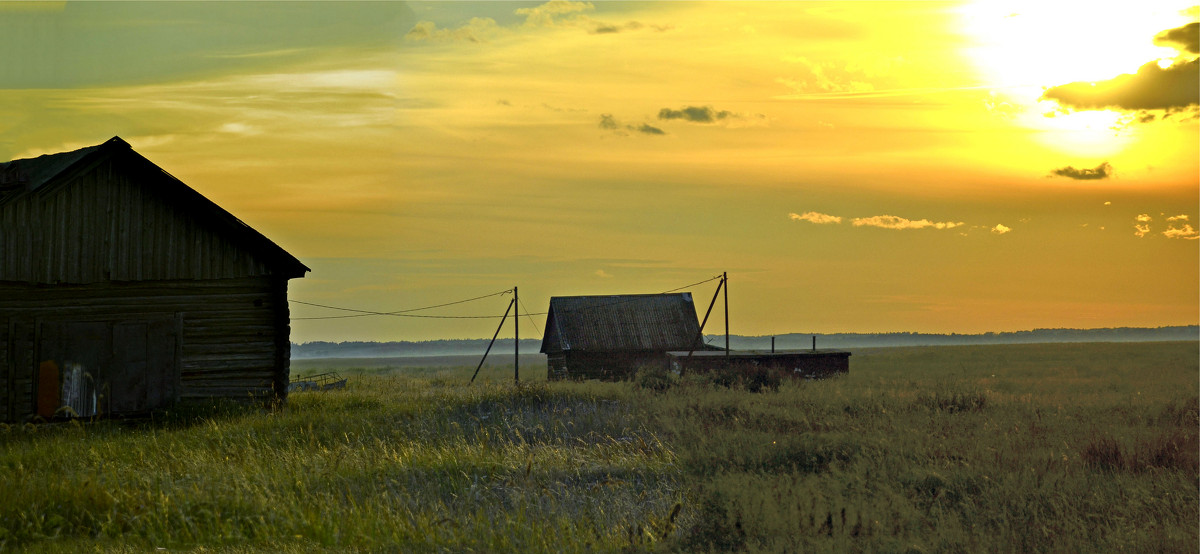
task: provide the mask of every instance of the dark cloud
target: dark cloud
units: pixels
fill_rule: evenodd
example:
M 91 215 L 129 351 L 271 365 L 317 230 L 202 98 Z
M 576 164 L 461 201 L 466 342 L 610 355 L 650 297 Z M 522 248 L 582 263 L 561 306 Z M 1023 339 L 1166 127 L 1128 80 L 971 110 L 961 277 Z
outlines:
M 1181 50 L 1193 54 L 1200 54 L 1200 23 L 1194 22 L 1177 28 L 1171 29 L 1159 33 L 1155 38 L 1155 44 L 1167 45 L 1177 47 L 1182 47 Z
M 601 114 L 600 119 L 599 127 L 603 129 L 614 131 L 622 135 L 627 134 L 623 131 L 631 131 L 653 135 L 665 135 L 666 133 L 661 129 L 647 124 L 635 125 L 627 124 L 623 125 L 617 121 L 613 115 L 609 114 Z
M 1055 169 L 1050 172 L 1054 175 L 1064 177 L 1076 180 L 1099 180 L 1109 178 L 1112 174 L 1112 167 L 1107 161 L 1094 168 L 1082 168 L 1078 169 L 1070 166 Z
M 1065 107 L 1083 110 L 1094 110 L 1110 108 L 1133 111 L 1158 109 L 1175 110 L 1200 105 L 1200 60 L 1180 61 L 1164 69 L 1155 62 L 1150 62 L 1142 66 L 1136 74 L 1125 74 L 1106 81 L 1092 82 L 1076 82 L 1049 88 L 1044 91 L 1042 98 L 1055 101 Z
M 665 120 L 681 119 L 687 121 L 698 123 L 710 123 L 736 116 L 732 112 L 726 111 L 716 111 L 710 106 L 690 106 L 677 110 L 673 110 L 669 108 L 662 108 L 658 114 L 658 119 Z

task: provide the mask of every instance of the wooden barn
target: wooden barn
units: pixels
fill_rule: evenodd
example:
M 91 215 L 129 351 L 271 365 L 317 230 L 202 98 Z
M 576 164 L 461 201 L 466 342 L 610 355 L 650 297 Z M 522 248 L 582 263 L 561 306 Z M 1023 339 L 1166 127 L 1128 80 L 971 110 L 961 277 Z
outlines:
M 102 144 L 74 151 L 0 163 L 0 420 L 15 421 L 69 415 L 117 415 L 142 413 L 177 402 L 217 397 L 266 400 L 285 397 L 289 377 L 290 327 L 287 293 L 288 279 L 303 277 L 308 268 L 273 242 L 137 153 L 119 137 Z
M 551 297 L 541 350 L 547 356 L 549 379 L 618 379 L 630 377 L 641 366 L 660 366 L 667 362 L 667 351 L 695 349 L 708 351 L 702 340 L 696 312 L 690 292 L 670 294 Z

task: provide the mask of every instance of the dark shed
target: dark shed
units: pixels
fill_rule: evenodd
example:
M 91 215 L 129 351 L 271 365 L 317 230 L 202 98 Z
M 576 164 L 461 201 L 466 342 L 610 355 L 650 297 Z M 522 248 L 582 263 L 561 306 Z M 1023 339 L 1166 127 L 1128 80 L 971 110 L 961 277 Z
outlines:
M 697 316 L 690 292 L 670 294 L 551 297 L 541 352 L 547 355 L 549 379 L 584 378 L 618 379 L 630 376 L 642 365 L 660 366 L 666 362 L 666 353 L 673 350 L 708 349 L 701 339 Z
M 285 397 L 289 374 L 290 342 L 287 280 L 302 277 L 310 269 L 264 236 L 132 150 L 128 143 L 116 137 L 102 144 L 74 151 L 0 163 L 0 420 L 19 421 L 36 416 L 140 413 L 182 400 L 218 397 L 263 400 Z

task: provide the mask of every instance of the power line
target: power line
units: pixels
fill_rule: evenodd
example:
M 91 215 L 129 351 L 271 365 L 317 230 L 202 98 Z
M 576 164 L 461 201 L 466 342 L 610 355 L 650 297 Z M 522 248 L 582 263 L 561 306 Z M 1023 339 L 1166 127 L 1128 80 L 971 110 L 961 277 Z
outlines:
M 297 320 L 338 319 L 346 318 L 363 317 L 378 315 L 401 317 L 444 319 L 494 319 L 500 316 L 451 316 L 411 314 L 413 312 L 454 305 L 511 293 L 511 289 L 472 298 L 417 308 L 384 312 L 354 309 L 313 303 L 296 300 L 289 300 L 289 302 L 310 306 L 352 312 L 356 314 L 350 315 L 307 317 L 294 317 L 290 319 Z
M 347 308 L 313 303 L 289 299 L 289 302 L 316 307 L 345 311 L 355 313 L 348 315 L 306 317 L 292 317 L 291 320 L 319 320 L 352 318 L 374 316 L 385 316 L 434 319 L 497 319 L 503 316 L 488 315 L 462 316 L 412 314 L 413 312 L 454 305 L 512 293 L 512 288 L 501 291 L 481 296 L 451 302 L 416 308 L 384 312 Z M 701 281 L 665 291 L 659 294 L 667 294 L 721 279 L 721 274 Z M 602 308 L 636 301 L 636 299 L 626 299 L 570 311 L 576 312 Z M 530 313 L 519 298 L 521 306 L 525 311 L 525 315 L 541 334 L 541 330 L 531 316 L 548 315 L 548 312 L 542 312 Z
M 636 302 L 638 300 L 632 297 L 631 299 L 615 301 L 603 304 L 588 306 L 572 310 L 567 310 L 573 313 L 609 307 L 626 303 Z M 666 294 L 678 291 L 713 281 L 721 279 L 722 275 L 718 275 L 711 278 L 687 285 L 665 291 L 658 294 Z M 528 313 L 527 316 L 540 315 L 548 315 L 548 312 L 540 312 L 536 313 Z M 617 296 L 627 296 L 625 295 L 614 295 Z
M 522 300 L 518 298 L 518 300 L 522 308 L 526 311 L 525 315 L 533 325 L 538 334 L 542 334 L 542 332 L 532 317 L 533 314 L 529 313 L 528 309 L 524 305 Z

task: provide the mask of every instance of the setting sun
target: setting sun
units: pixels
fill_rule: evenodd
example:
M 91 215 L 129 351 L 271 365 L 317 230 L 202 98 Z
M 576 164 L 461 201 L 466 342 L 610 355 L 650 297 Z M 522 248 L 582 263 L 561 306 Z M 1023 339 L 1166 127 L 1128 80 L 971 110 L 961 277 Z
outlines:
M 1185 24 L 1190 20 L 1181 12 L 1179 4 L 1170 2 L 1104 3 L 1086 4 L 1030 0 L 1017 2 L 998 2 L 982 1 L 963 6 L 961 16 L 969 44 L 966 51 L 992 86 L 1007 90 L 1028 99 L 1031 92 L 1035 99 L 1042 88 L 1073 81 L 1094 81 L 1108 79 L 1118 74 L 1134 72 L 1147 61 L 1173 58 L 1177 55 L 1173 48 L 1154 45 L 1154 35 L 1167 28 Z

